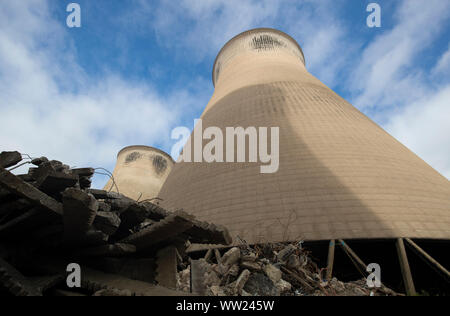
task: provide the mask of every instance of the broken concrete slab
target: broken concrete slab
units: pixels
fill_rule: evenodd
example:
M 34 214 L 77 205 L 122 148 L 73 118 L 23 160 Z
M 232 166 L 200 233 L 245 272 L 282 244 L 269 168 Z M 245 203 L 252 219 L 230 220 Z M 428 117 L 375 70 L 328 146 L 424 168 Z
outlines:
M 33 284 L 18 271 L 12 266 L 4 260 L 0 258 L 0 282 L 6 290 L 7 290 L 12 294 L 18 296 L 42 296 L 42 294 L 37 287 Z
M 35 187 L 25 182 L 3 168 L 0 167 L 0 186 L 7 190 L 28 200 L 35 205 L 54 213 L 61 215 L 63 214 L 63 209 L 62 204 L 58 202 L 49 196 L 35 188 Z
M 147 213 L 147 218 L 157 221 L 158 221 L 167 217 L 169 213 L 164 209 L 162 208 L 157 205 L 150 202 L 146 202 L 142 203 L 138 204 L 145 209 Z
M 210 243 L 228 245 L 232 243 L 232 238 L 228 231 L 225 227 L 195 220 L 193 227 L 186 232 L 190 236 L 193 243 Z
M 123 197 L 125 196 L 115 192 L 109 192 L 105 190 L 94 189 L 90 189 L 89 188 L 88 193 L 93 194 L 96 199 L 119 199 Z
M 130 243 L 136 245 L 139 252 L 147 248 L 166 240 L 173 238 L 191 228 L 193 224 L 191 216 L 183 212 L 178 211 L 171 214 L 164 219 L 122 240 L 123 243 Z
M 222 257 L 219 250 L 218 249 L 214 249 L 214 252 L 217 263 L 220 264 L 222 263 Z
M 88 177 L 81 176 L 80 178 L 79 176 L 79 184 L 81 189 L 86 189 L 90 188 L 92 184 L 92 180 Z
M 225 276 L 229 276 L 236 277 L 239 275 L 240 267 L 237 263 L 233 265 L 232 265 L 228 270 L 225 275 Z
M 147 212 L 145 208 L 140 206 L 139 204 L 131 204 L 131 205 L 127 207 L 124 211 L 120 213 L 121 224 L 119 228 L 120 231 L 126 231 L 138 225 L 147 219 Z
M 94 292 L 105 289 L 129 290 L 135 296 L 185 296 L 190 294 L 178 292 L 178 291 L 136 280 L 132 280 L 118 275 L 108 274 L 88 268 L 83 268 L 82 288 Z
M 116 232 L 119 227 L 121 223 L 121 219 L 120 218 L 117 214 L 113 212 L 109 212 L 99 211 L 96 215 L 95 219 L 93 223 L 94 227 L 108 235 L 112 235 Z
M 250 253 L 242 255 L 241 259 L 244 263 L 245 261 L 248 262 L 255 262 L 257 259 L 257 255 L 253 252 Z
M 15 151 L 11 152 L 1 152 L 0 155 L 0 167 L 4 168 L 8 168 L 14 166 L 20 162 L 22 161 L 22 156 L 19 152 Z
M 287 292 L 291 291 L 292 287 L 292 285 L 288 282 L 282 279 L 280 279 L 275 285 L 280 293 L 281 294 L 287 293 Z
M 30 168 L 29 173 L 29 174 L 36 182 L 38 187 L 43 181 L 44 181 L 47 176 L 54 172 L 56 172 L 56 168 L 49 162 L 46 162 L 41 164 L 38 168 Z
M 77 176 L 55 171 L 50 171 L 39 178 L 36 182 L 36 187 L 46 194 L 53 195 L 58 194 L 68 188 L 75 186 L 78 182 L 78 178 Z
M 39 166 L 44 163 L 49 162 L 49 160 L 45 157 L 39 157 L 41 158 L 36 158 L 31 161 L 31 165 L 32 164 L 36 166 Z
M 297 247 L 291 244 L 289 244 L 280 251 L 277 255 L 277 257 L 278 261 L 282 262 L 286 262 L 289 258 L 297 249 Z
M 206 261 L 203 259 L 199 259 L 201 260 L 191 260 L 190 274 L 191 292 L 197 295 L 205 295 L 207 290 L 206 282 L 205 281 L 205 277 L 207 270 L 208 270 Z
M 221 259 L 221 263 L 226 266 L 230 267 L 239 261 L 241 256 L 240 249 L 236 247 L 235 247 L 231 249 L 224 254 Z
M 209 249 L 205 255 L 204 258 L 206 262 L 209 262 L 212 258 L 213 254 L 213 250 L 211 249 Z
M 286 266 L 291 269 L 295 269 L 294 270 L 301 266 L 302 263 L 299 256 L 295 254 L 291 254 L 286 262 Z
M 120 213 L 127 209 L 130 205 L 136 204 L 136 201 L 133 200 L 125 197 L 120 197 L 122 198 L 118 198 L 110 199 L 111 198 L 105 199 L 105 202 L 111 206 L 111 210 L 114 211 L 116 211 Z
M 156 271 L 156 280 L 159 285 L 172 289 L 176 289 L 177 283 L 177 266 L 178 260 L 177 251 L 175 247 L 169 246 L 158 251 L 156 257 L 157 270 Z
M 99 200 L 99 205 L 98 212 L 111 212 L 111 206 L 108 204 L 104 202 L 100 201 Z M 117 213 L 116 213 L 117 215 L 119 214 Z
M 274 284 L 276 284 L 280 281 L 282 277 L 282 273 L 280 269 L 271 264 L 266 264 L 268 265 L 265 265 L 263 270 L 264 272 Z
M 260 263 L 248 261 L 244 261 L 241 263 L 241 267 L 245 269 L 247 269 L 254 272 L 262 271 L 262 267 Z
M 256 296 L 279 296 L 279 292 L 277 288 L 274 284 L 265 274 L 261 273 L 253 273 L 249 278 L 247 282 L 245 283 L 244 290 L 249 293 Z
M 245 285 L 249 279 L 251 275 L 250 271 L 246 269 L 240 274 L 240 275 L 236 281 L 235 288 L 235 292 L 237 295 L 241 295 Z
M 55 171 L 62 172 L 70 174 L 70 167 L 57 160 L 52 160 L 48 162 Z M 43 165 L 45 164 L 47 163 L 43 163 Z M 41 167 L 40 165 L 39 169 Z
M 64 191 L 62 195 L 63 199 L 65 238 L 67 242 L 79 240 L 91 227 L 95 219 L 98 208 L 98 203 L 94 196 L 78 189 L 70 188 Z
M 21 175 L 16 175 L 18 178 L 25 182 L 32 182 L 35 180 L 28 174 L 19 174 Z
M 71 173 L 80 177 L 91 177 L 94 175 L 95 171 L 95 169 L 91 168 L 77 168 L 75 169 L 71 169 Z

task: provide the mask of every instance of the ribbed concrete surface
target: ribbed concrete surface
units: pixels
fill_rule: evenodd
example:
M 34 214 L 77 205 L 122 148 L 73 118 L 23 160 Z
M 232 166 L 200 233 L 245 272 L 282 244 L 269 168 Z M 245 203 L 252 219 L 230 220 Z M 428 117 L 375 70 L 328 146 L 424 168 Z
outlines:
M 117 162 L 113 174 L 114 180 L 117 186 L 110 179 L 103 189 L 109 190 L 123 194 L 133 199 L 141 201 L 158 197 L 162 185 L 166 179 L 172 168 L 174 163 L 171 157 L 163 151 L 152 147 L 144 146 L 130 146 L 123 149 L 118 153 Z
M 204 220 L 227 226 L 234 237 L 238 235 L 249 242 L 280 241 L 296 239 L 312 240 L 408 237 L 450 239 L 450 182 L 355 108 L 306 71 L 300 50 L 292 52 L 292 39 L 278 31 L 260 29 L 243 33 L 229 42 L 218 56 L 213 77 L 216 89 L 202 116 L 204 128 L 216 126 L 221 128 L 243 126 L 280 127 L 280 169 L 275 174 L 260 174 L 260 163 L 176 163 L 159 194 L 164 200 L 162 205 L 172 210 L 182 209 Z M 264 49 L 254 43 L 263 36 L 267 45 Z M 222 61 L 218 75 L 217 61 Z M 280 45 L 276 42 L 288 43 Z

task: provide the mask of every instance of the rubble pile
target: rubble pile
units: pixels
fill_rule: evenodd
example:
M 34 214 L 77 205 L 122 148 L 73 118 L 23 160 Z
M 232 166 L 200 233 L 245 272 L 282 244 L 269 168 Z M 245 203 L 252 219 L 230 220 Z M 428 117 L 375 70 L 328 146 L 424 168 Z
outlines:
M 118 193 L 91 189 L 91 179 L 96 170 L 89 168 L 72 168 L 58 161 L 45 158 L 23 158 L 19 152 L 2 152 L 0 156 L 0 294 L 31 295 L 186 295 L 177 291 L 177 271 L 185 269 L 188 261 L 186 250 L 190 243 L 228 245 L 233 241 L 224 227 L 199 221 L 182 211 L 168 212 L 151 201 L 136 201 Z M 68 265 L 73 263 L 81 267 L 81 285 L 73 289 L 67 286 Z M 10 171 L 24 164 L 32 165 L 27 174 L 15 175 Z
M 191 285 L 192 292 L 200 295 L 217 296 L 360 296 L 394 296 L 398 294 L 384 286 L 372 289 L 367 286 L 365 279 L 353 282 L 344 283 L 334 278 L 328 281 L 324 280 L 326 269 L 321 269 L 311 260 L 310 253 L 302 247 L 302 242 L 285 244 L 269 244 L 250 246 L 243 242 L 242 246 L 231 248 L 222 255 L 217 249 L 208 251 L 204 258 L 192 260 L 190 266 L 178 273 L 178 291 L 188 291 Z

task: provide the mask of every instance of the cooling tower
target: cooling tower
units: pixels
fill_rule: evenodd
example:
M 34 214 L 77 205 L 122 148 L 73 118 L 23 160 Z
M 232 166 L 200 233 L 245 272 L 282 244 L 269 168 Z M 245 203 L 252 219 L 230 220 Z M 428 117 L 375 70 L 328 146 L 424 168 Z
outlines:
M 163 151 L 152 147 L 144 146 L 130 146 L 123 149 L 118 153 L 116 166 L 113 172 L 114 183 L 111 178 L 103 189 L 109 190 L 123 194 L 133 199 L 141 201 L 158 197 L 161 187 L 166 179 L 172 168 L 174 163 L 171 157 Z
M 261 173 L 261 163 L 183 162 L 177 163 L 161 189 L 160 197 L 164 199 L 163 205 L 170 209 L 183 209 L 204 220 L 227 226 L 233 234 L 253 243 L 272 241 L 309 240 L 397 238 L 404 237 L 431 239 L 450 239 L 450 182 L 349 103 L 330 89 L 307 71 L 302 50 L 295 40 L 282 32 L 271 29 L 255 29 L 240 34 L 229 41 L 217 55 L 213 71 L 214 93 L 201 117 L 204 129 L 215 125 L 225 132 L 226 127 L 279 127 L 279 170 L 274 173 Z

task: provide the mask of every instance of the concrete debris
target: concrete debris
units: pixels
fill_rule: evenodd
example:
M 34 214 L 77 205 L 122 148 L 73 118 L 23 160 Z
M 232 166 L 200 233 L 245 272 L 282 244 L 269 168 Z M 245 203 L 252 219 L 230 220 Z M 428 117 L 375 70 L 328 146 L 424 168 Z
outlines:
M 256 262 L 243 261 L 241 264 L 241 267 L 248 270 L 257 272 L 258 271 L 262 271 L 262 267 L 260 263 Z
M 10 172 L 1 167 L 0 168 L 0 187 L 6 190 L 11 194 L 16 195 L 22 197 L 26 199 L 35 205 L 45 210 L 61 215 L 63 214 L 62 204 L 34 187 L 34 186 L 30 184 L 25 182 Z
M 14 166 L 20 162 L 22 161 L 22 156 L 19 152 L 15 151 L 16 152 L 4 152 L 0 153 L 0 166 L 3 168 L 8 168 Z
M 189 268 L 183 270 L 177 274 L 177 289 L 178 289 L 183 292 L 190 292 L 191 284 L 191 269 Z
M 282 272 L 272 264 L 266 264 L 264 268 L 264 272 L 274 284 L 276 284 L 281 280 L 282 276 Z
M 0 284 L 4 289 L 8 291 L 12 294 L 16 296 L 42 296 L 42 294 L 36 286 L 29 280 L 24 277 L 21 273 L 8 263 L 0 258 Z
M 219 249 L 209 250 L 203 259 L 190 261 L 190 268 L 180 271 L 178 277 L 178 290 L 188 292 L 187 277 L 191 277 L 191 290 L 195 289 L 194 293 L 202 295 L 217 296 L 327 296 L 331 295 L 354 296 L 366 296 L 373 295 L 382 296 L 398 294 L 386 288 L 368 289 L 365 280 L 344 283 L 334 278 L 329 282 L 323 281 L 322 271 L 312 259 L 308 251 L 301 242 L 257 245 L 251 246 L 241 240 L 242 245 L 225 250 L 220 253 Z M 215 252 L 216 256 L 211 255 Z
M 235 293 L 238 295 L 242 294 L 242 289 L 243 291 L 244 287 L 249 279 L 251 274 L 249 270 L 245 269 L 241 274 L 236 281 L 235 288 Z
M 290 258 L 292 254 L 294 254 L 297 249 L 294 245 L 290 244 L 289 245 L 285 247 L 279 252 L 278 251 L 277 257 L 278 261 L 282 262 L 286 262 Z
M 219 286 L 214 285 L 210 287 L 206 293 L 207 296 L 224 296 L 228 295 L 224 292 L 224 290 Z
M 208 266 L 208 263 L 203 259 L 198 260 L 191 260 L 190 271 L 190 291 L 195 294 L 200 295 L 205 295 L 207 290 L 206 281 L 206 273 L 208 269 L 212 271 L 212 266 Z M 179 276 L 180 280 L 183 276 Z M 184 274 L 186 271 L 181 272 Z
M 31 163 L 36 166 L 40 166 L 40 165 L 49 161 L 46 157 L 42 157 L 38 158 L 32 159 Z
M 177 270 L 178 262 L 177 251 L 174 246 L 170 246 L 157 251 L 157 269 L 156 280 L 159 285 L 169 288 L 175 289 L 177 285 Z
M 62 194 L 64 215 L 63 215 L 65 231 L 65 237 L 67 241 L 71 242 L 75 240 L 79 240 L 92 226 L 97 214 L 98 206 L 98 202 L 94 197 L 94 196 L 85 192 L 80 189 L 68 188 Z
M 224 254 L 221 260 L 221 262 L 224 266 L 228 266 L 229 267 L 238 262 L 241 256 L 240 249 L 236 247 L 234 247 Z
M 96 171 L 91 168 L 72 169 L 61 162 L 43 157 L 31 160 L 34 166 L 24 175 L 17 176 L 5 169 L 20 162 L 22 158 L 19 153 L 0 153 L 0 293 L 8 292 L 13 295 L 48 295 L 71 296 L 88 295 L 103 296 L 168 295 L 254 296 L 345 295 L 398 295 L 385 287 L 369 289 L 364 280 L 344 283 L 334 278 L 328 281 L 301 242 L 290 243 L 251 245 L 239 238 L 239 245 L 226 249 L 212 248 L 193 259 L 187 255 L 187 247 L 193 243 L 207 245 L 232 245 L 232 240 L 227 229 L 221 226 L 199 221 L 184 211 L 169 212 L 158 205 L 147 201 L 140 202 L 118 193 L 90 188 L 91 178 Z M 81 289 L 69 289 L 66 284 L 67 266 L 71 263 L 77 263 L 82 270 Z
M 118 229 L 121 223 L 121 219 L 120 218 L 116 213 L 108 211 L 98 211 L 93 223 L 94 227 L 108 235 L 113 235 Z M 107 205 L 106 203 L 102 203 L 102 204 Z M 99 209 L 100 207 L 100 202 L 99 204 Z M 105 209 L 104 206 L 103 209 Z
M 253 273 L 249 278 L 244 288 L 246 292 L 254 296 L 279 296 L 280 294 L 279 290 L 271 280 L 265 274 L 261 273 Z
M 281 295 L 282 294 L 287 293 L 291 291 L 292 287 L 292 285 L 288 282 L 282 279 L 281 279 L 275 284 L 277 288 Z
M 182 211 L 170 212 L 153 203 L 147 201 L 139 202 L 118 193 L 90 188 L 91 179 L 95 172 L 94 168 L 81 168 L 73 169 L 59 161 L 42 157 L 30 160 L 33 167 L 25 175 L 15 175 L 6 169 L 19 163 L 23 157 L 17 152 L 2 152 L 0 158 L 0 293 L 7 292 L 13 295 L 51 295 L 72 296 L 87 295 L 106 296 L 157 295 L 184 295 L 188 292 L 192 292 L 190 263 L 186 250 L 191 242 L 198 243 L 229 245 L 232 241 L 228 230 L 224 227 L 200 221 Z M 212 265 L 205 262 L 200 280 L 208 289 L 223 282 L 224 277 L 235 279 L 239 276 L 239 249 L 234 249 L 226 258 L 223 275 L 214 271 Z M 80 290 L 68 289 L 65 283 L 67 265 L 74 262 L 80 265 L 82 272 L 82 286 Z M 214 260 L 213 250 L 209 260 Z M 41 266 L 35 262 L 44 262 Z

